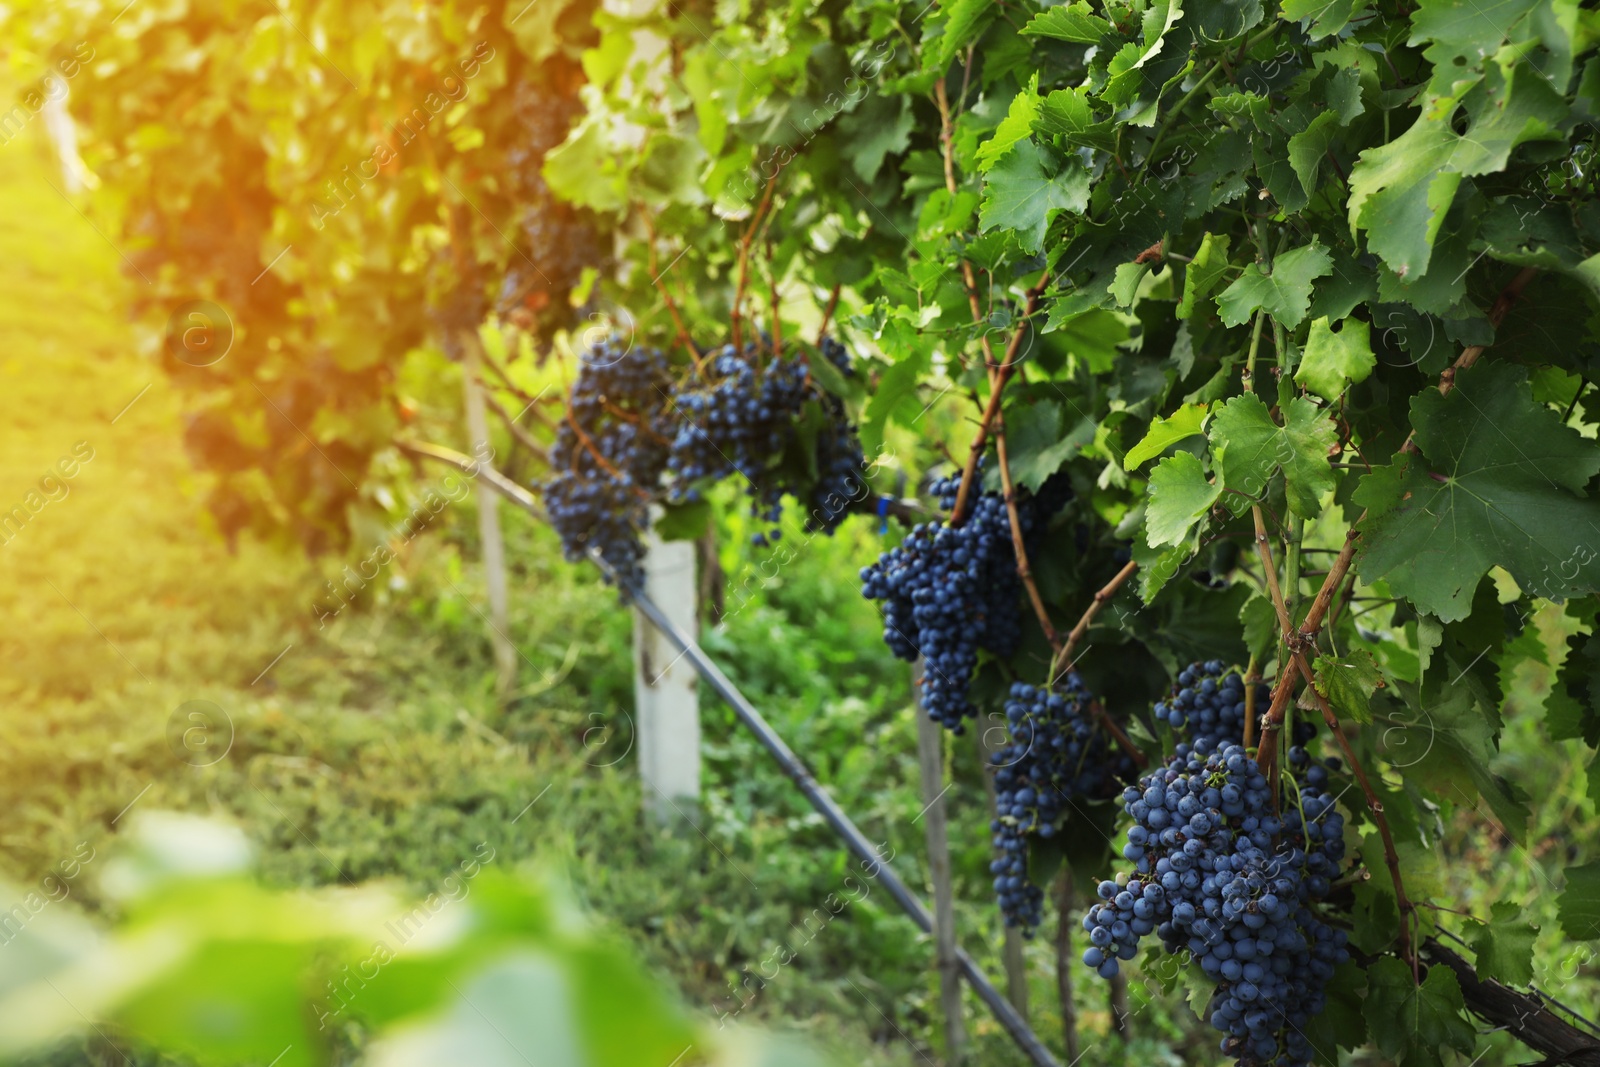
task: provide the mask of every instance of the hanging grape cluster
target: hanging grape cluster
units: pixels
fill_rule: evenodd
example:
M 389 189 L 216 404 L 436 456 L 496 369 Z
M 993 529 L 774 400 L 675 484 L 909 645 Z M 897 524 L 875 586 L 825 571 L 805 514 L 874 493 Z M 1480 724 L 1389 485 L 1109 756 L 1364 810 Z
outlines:
M 1083 962 L 1107 979 L 1136 954 L 1140 939 L 1155 932 L 1167 952 L 1194 960 L 1217 984 L 1207 1013 L 1211 1025 L 1224 1034 L 1221 1048 L 1245 1067 L 1304 1067 L 1313 1052 L 1301 1030 L 1326 1002 L 1325 987 L 1336 965 L 1348 958 L 1345 934 L 1320 918 L 1317 907 L 1327 896 L 1344 858 L 1343 818 L 1327 790 L 1330 770 L 1339 770 L 1338 760 L 1317 762 L 1298 744 L 1290 750 L 1288 790 L 1279 812 L 1266 777 L 1241 744 L 1245 684 L 1219 662 L 1195 664 L 1182 671 L 1173 692 L 1153 709 L 1156 718 L 1191 736 L 1165 764 L 1123 791 L 1124 810 L 1132 819 L 1122 853 L 1135 871 L 1099 885 L 1100 900 L 1082 920 L 1091 941 Z M 1295 736 L 1308 737 L 1304 724 Z
M 536 317 L 550 329 L 571 325 L 570 296 L 586 268 L 599 268 L 606 257 L 599 228 L 593 214 L 555 198 L 541 173 L 546 154 L 564 141 L 570 128 L 585 112 L 575 88 L 556 85 L 555 73 L 546 71 L 544 77 L 519 82 L 512 94 L 513 125 L 521 134 L 506 151 L 508 189 L 517 204 L 517 252 L 510 259 L 496 303 L 501 314 Z
M 1133 778 L 1137 765 L 1111 739 L 1091 711 L 1092 696 L 1075 672 L 1070 672 L 1052 689 L 1014 682 L 1005 711 L 1010 742 L 992 754 L 997 814 L 991 824 L 997 857 L 991 864 L 996 894 L 1006 925 L 1019 927 L 1029 937 L 1042 920 L 1043 891 L 1027 878 L 1027 848 L 1030 835 L 1050 839 L 1078 800 L 1104 800 L 1115 796 L 1121 784 Z
M 1017 604 L 1024 588 L 1017 572 L 1008 511 L 1000 493 L 987 492 L 970 496 L 966 521 L 958 526 L 940 522 L 918 523 L 899 546 L 893 547 L 860 572 L 864 597 L 883 602 L 885 643 L 897 657 L 912 662 L 921 654 L 925 662 L 922 703 L 930 718 L 960 734 L 964 722 L 978 713 L 968 696 L 980 649 L 1002 658 L 1014 653 L 1022 638 L 1022 623 Z M 1066 478 L 1053 478 L 1018 508 L 1025 543 L 1073 494 Z M 960 474 L 933 482 L 930 488 L 943 510 L 953 510 L 960 483 Z
M 551 522 L 561 539 L 568 560 L 577 560 L 592 546 L 629 584 L 641 581 L 642 534 L 649 524 L 649 506 L 668 456 L 666 441 L 656 430 L 662 419 L 672 372 L 662 352 L 607 339 L 582 354 L 566 417 L 559 426 L 550 454 L 551 474 L 542 486 Z
M 651 502 L 683 504 L 699 501 L 708 485 L 737 474 L 745 482 L 753 516 L 768 525 L 780 519 L 785 495 L 812 504 L 806 526 L 831 534 L 848 511 L 842 502 L 859 499 L 864 489 L 864 456 L 842 404 L 822 391 L 809 374 L 809 357 L 802 351 L 783 358 L 755 341 L 740 350 L 728 345 L 684 368 L 675 368 L 661 351 L 612 339 L 596 344 L 580 358 L 577 379 L 551 455 L 552 475 L 543 485 L 552 520 L 570 559 L 595 546 L 628 584 L 640 581 L 639 561 Z M 810 446 L 801 433 L 800 423 L 809 405 L 826 420 Z M 824 353 L 848 372 L 850 355 L 837 344 Z M 759 545 L 779 536 L 773 529 L 756 537 Z M 807 447 L 816 448 L 810 464 L 804 454 Z

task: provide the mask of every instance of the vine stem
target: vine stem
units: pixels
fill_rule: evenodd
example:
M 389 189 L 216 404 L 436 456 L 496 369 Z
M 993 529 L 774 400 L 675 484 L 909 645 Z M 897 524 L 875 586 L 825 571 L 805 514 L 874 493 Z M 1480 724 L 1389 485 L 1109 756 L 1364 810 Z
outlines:
M 941 120 L 940 138 L 946 189 L 951 197 L 955 197 L 958 191 L 953 158 L 953 136 L 951 114 L 944 79 L 940 78 L 934 84 L 934 93 Z M 970 263 L 964 257 L 960 262 L 972 320 L 976 323 L 984 319 L 975 274 Z M 992 386 L 996 367 L 991 344 L 986 333 L 979 338 Z M 956 515 L 961 511 L 958 503 Z
M 1015 489 L 1009 468 L 1003 416 L 997 414 L 993 427 L 1003 491 L 1003 497 L 1007 511 L 1018 576 L 1022 580 L 1032 606 L 1052 650 L 1060 651 L 1061 641 L 1044 604 L 1031 570 L 1022 531 Z
M 1088 607 L 1069 633 L 1066 641 L 1059 649 L 1052 661 L 1050 672 L 1050 684 L 1054 685 L 1073 665 L 1072 653 L 1085 636 L 1095 617 L 1138 568 L 1137 562 L 1130 560 L 1106 585 L 1096 592 Z M 1141 768 L 1147 765 L 1148 760 L 1116 722 L 1105 711 L 1097 699 L 1091 702 L 1091 710 L 1100 724 L 1130 758 Z
M 647 268 L 652 276 L 653 284 L 660 294 L 672 320 L 679 340 L 690 354 L 695 363 L 697 371 L 703 370 L 703 361 L 684 324 L 677 307 L 658 269 L 655 228 L 648 212 L 641 204 L 638 209 L 647 233 Z
M 748 282 L 749 250 L 754 237 L 763 220 L 772 200 L 777 179 L 782 170 L 781 166 L 769 178 L 761 200 L 752 216 L 740 241 L 737 283 L 730 318 L 732 338 L 735 350 L 742 349 L 741 310 Z
M 1282 627 L 1289 660 L 1281 665 L 1280 687 L 1283 707 L 1287 706 L 1294 689 L 1295 671 L 1300 675 L 1334 735 L 1362 790 L 1384 846 L 1385 859 L 1393 884 L 1401 921 L 1401 948 L 1403 957 L 1409 961 L 1417 978 L 1417 960 L 1411 946 L 1411 927 L 1415 917 L 1415 908 L 1406 894 L 1393 838 L 1384 809 L 1333 708 L 1316 686 L 1314 674 L 1302 650 L 1314 633 L 1295 629 L 1276 576 L 1276 570 L 1260 507 L 1252 508 L 1257 533 L 1256 546 L 1265 572 L 1268 576 L 1268 587 Z M 1329 599 L 1320 593 L 1312 610 L 1326 612 Z M 1277 736 L 1274 730 L 1272 748 L 1274 752 L 1272 781 L 1275 796 L 1277 782 L 1275 753 Z M 1268 747 L 1264 733 L 1262 751 L 1258 756 L 1265 755 Z M 1346 541 L 1353 555 L 1354 539 Z M 1280 702 L 1275 695 L 1275 709 Z
M 623 481 L 620 471 L 605 457 L 599 452 L 591 438 L 573 416 L 569 408 L 566 418 L 568 424 L 579 438 L 585 449 L 600 466 L 617 481 Z M 649 500 L 651 495 L 639 486 L 630 486 L 633 492 L 642 499 Z
M 1047 271 L 1037 285 L 1028 291 L 1025 314 L 1008 343 L 1003 362 L 994 367 L 991 376 L 991 391 L 980 421 L 979 426 L 968 456 L 950 519 L 950 526 L 959 526 L 966 517 L 965 505 L 974 480 L 977 466 L 986 445 L 990 427 L 998 416 L 1002 395 L 1016 364 L 1016 354 L 1020 347 L 1028 321 L 1037 310 L 1040 297 L 1051 277 Z
M 1264 320 L 1264 311 L 1258 311 L 1256 315 L 1245 365 L 1242 374 L 1242 383 L 1245 393 L 1254 393 L 1254 370 L 1263 330 Z
M 1358 522 L 1347 531 L 1345 544 L 1329 569 L 1304 621 L 1296 633 L 1292 647 L 1298 648 L 1313 642 L 1331 605 L 1334 594 L 1350 568 L 1360 535 Z M 1276 764 L 1276 742 L 1292 691 L 1282 694 L 1285 679 L 1293 679 L 1292 671 L 1280 670 L 1278 688 L 1274 690 L 1273 702 L 1262 724 L 1261 746 L 1258 752 L 1258 762 L 1265 771 Z M 1276 588 L 1275 575 L 1268 588 Z M 1280 591 L 1275 598 L 1275 608 L 1282 595 Z M 1280 619 L 1288 614 L 1285 607 Z M 1258 554 L 1263 547 L 1258 540 Z M 1265 555 L 1270 559 L 1270 547 Z
M 816 342 L 819 346 L 826 337 L 831 322 L 840 298 L 842 287 L 842 283 L 834 283 L 827 303 L 824 309 L 821 323 L 819 327 Z
M 1386 817 L 1383 803 L 1378 797 L 1341 724 L 1329 701 L 1316 687 L 1313 672 L 1303 652 L 1296 650 L 1292 657 L 1294 666 L 1299 672 L 1352 769 L 1379 831 L 1400 917 L 1401 956 L 1412 966 L 1414 983 L 1420 984 L 1419 960 L 1413 948 L 1412 927 L 1415 922 L 1416 907 L 1406 894 L 1394 839 Z
M 1245 684 L 1243 738 L 1243 745 L 1247 752 L 1253 747 L 1255 727 L 1254 708 L 1257 684 L 1261 681 L 1259 667 L 1256 656 L 1252 655 L 1248 664 L 1244 680 Z

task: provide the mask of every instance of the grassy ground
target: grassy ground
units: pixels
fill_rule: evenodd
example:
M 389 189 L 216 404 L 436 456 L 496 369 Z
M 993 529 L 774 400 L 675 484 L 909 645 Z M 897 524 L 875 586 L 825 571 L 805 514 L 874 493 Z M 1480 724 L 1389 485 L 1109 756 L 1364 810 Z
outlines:
M 519 695 L 503 710 L 492 698 L 471 502 L 451 506 L 436 530 L 405 547 L 369 600 L 319 626 L 313 605 L 331 568 L 245 541 L 233 553 L 209 531 L 200 503 L 204 482 L 180 452 L 184 400 L 139 351 L 123 312 L 129 293 L 107 223 L 90 221 L 50 186 L 39 147 L 26 138 L 0 148 L 0 189 L 9 207 L 0 238 L 0 327 L 13 344 L 0 357 L 0 517 L 37 491 L 44 503 L 0 543 L 0 760 L 0 870 L 31 883 L 84 844 L 103 857 L 130 813 L 155 807 L 214 813 L 239 821 L 259 847 L 264 874 L 278 885 L 394 878 L 426 893 L 485 841 L 503 864 L 537 856 L 561 859 L 588 904 L 706 1015 L 801 1031 L 851 1065 L 932 1063 L 936 1030 L 928 944 L 878 891 L 802 936 L 855 869 L 819 820 L 714 697 L 704 697 L 706 781 L 702 829 L 665 834 L 643 823 L 630 758 L 629 617 L 587 569 L 563 563 L 547 531 L 507 514 L 514 591 L 511 630 L 524 662 Z M 888 842 L 912 885 L 923 886 L 922 835 L 907 669 L 884 652 L 875 611 L 858 597 L 852 573 L 875 551 L 875 534 L 861 523 L 836 539 L 810 542 L 705 643 L 875 840 Z M 1547 744 L 1535 719 L 1512 716 L 1505 770 L 1522 783 L 1554 783 L 1572 803 L 1548 807 L 1529 854 L 1488 847 L 1479 821 L 1462 821 L 1451 847 L 1468 861 L 1442 895 L 1482 912 L 1497 898 L 1551 905 L 1540 879 L 1561 865 L 1561 842 L 1595 832 L 1574 752 Z M 1133 1044 L 1109 1038 L 1105 987 L 1085 977 L 1077 983 L 1086 1064 L 1212 1062 L 1214 1041 L 1164 1001 L 1148 1005 L 1136 980 Z M 997 919 L 987 892 L 988 827 L 971 744 L 953 747 L 952 830 L 963 941 L 996 976 Z M 1043 938 L 1027 951 L 1035 1026 L 1059 1049 L 1052 952 Z M 778 947 L 806 936 L 793 961 L 739 1010 L 733 988 Z M 1005 1067 L 1020 1060 L 969 995 L 976 1063 Z M 1548 988 L 1565 993 L 1571 977 L 1551 915 L 1538 963 Z M 72 889 L 79 906 L 103 911 L 91 863 Z M 122 1062 L 109 1048 L 64 1049 L 55 1063 Z M 728 552 L 731 588 L 744 590 L 750 562 Z M 1481 1063 L 1517 1063 L 1520 1053 L 1507 1044 Z M 1530 699 L 1548 679 L 1529 676 L 1519 691 Z

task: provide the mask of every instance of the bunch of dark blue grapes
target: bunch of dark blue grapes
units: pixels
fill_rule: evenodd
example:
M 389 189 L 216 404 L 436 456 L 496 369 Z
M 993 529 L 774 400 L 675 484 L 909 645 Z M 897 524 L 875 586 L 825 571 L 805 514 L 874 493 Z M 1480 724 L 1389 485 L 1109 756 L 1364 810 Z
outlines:
M 1006 925 L 1019 927 L 1030 938 L 1042 919 L 1043 891 L 1027 877 L 1027 837 L 1052 838 L 1070 805 L 1079 799 L 1102 800 L 1113 798 L 1121 785 L 1133 779 L 1137 767 L 1106 733 L 1091 711 L 1092 696 L 1075 672 L 1069 672 L 1053 691 L 1021 682 L 1014 683 L 1005 711 L 1010 742 L 991 755 L 995 767 L 996 817 L 991 824 L 997 857 L 991 864 L 996 894 Z
M 1118 973 L 1119 961 L 1133 958 L 1140 938 L 1156 932 L 1168 954 L 1186 954 L 1218 982 L 1207 1013 L 1213 1027 L 1225 1034 L 1220 1047 L 1245 1067 L 1305 1067 L 1314 1053 L 1301 1030 L 1326 1004 L 1325 988 L 1337 964 L 1349 958 L 1345 934 L 1321 920 L 1312 908 L 1327 895 L 1344 856 L 1343 820 L 1326 791 L 1328 765 L 1318 765 L 1299 747 L 1290 754 L 1297 777 L 1277 816 L 1266 777 L 1241 745 L 1202 738 L 1180 745 L 1167 763 L 1124 791 L 1124 808 L 1133 819 L 1122 854 L 1137 865 L 1133 874 L 1099 886 L 1100 902 L 1083 919 L 1091 941 L 1083 961 L 1106 978 Z
M 775 358 L 765 340 L 748 342 L 741 350 L 727 344 L 707 354 L 702 381 L 682 388 L 675 396 L 676 425 L 667 466 L 673 478 L 672 500 L 683 503 L 700 499 L 700 484 L 738 474 L 744 478 L 753 518 L 774 525 L 782 516 L 782 498 L 795 487 L 780 465 L 796 443 L 805 405 L 823 396 L 810 377 L 807 357 Z M 826 500 L 849 473 L 859 477 L 864 462 L 858 441 L 841 405 L 828 410 L 828 429 L 818 438 L 818 480 L 809 494 L 813 500 Z M 844 507 L 813 511 L 812 527 L 829 533 L 843 520 Z M 782 536 L 778 529 L 755 533 L 753 542 L 762 546 Z
M 958 734 L 977 711 L 969 698 L 969 688 L 980 648 L 1002 658 L 1014 653 L 1022 637 L 1021 592 L 1006 506 L 999 493 L 969 495 L 969 517 L 958 528 L 942 523 L 918 523 L 903 541 L 860 572 L 865 597 L 883 602 L 886 644 L 897 657 L 909 661 L 924 657 L 923 705 L 930 717 Z M 1041 488 L 1041 493 L 1018 506 L 1025 539 L 1071 496 L 1070 484 L 1058 476 Z M 959 475 L 933 482 L 931 490 L 946 510 L 952 508 L 960 483 Z
M 1224 742 L 1241 743 L 1243 738 L 1246 687 L 1238 671 L 1227 671 L 1223 662 L 1214 660 L 1189 665 L 1181 671 L 1169 695 L 1154 705 L 1153 717 L 1192 738 L 1207 737 L 1220 744 Z M 1261 684 L 1257 689 L 1256 713 L 1265 712 L 1270 698 L 1268 688 Z
M 582 354 L 566 418 L 559 426 L 550 453 L 551 476 L 541 486 L 551 520 L 569 560 L 579 560 L 590 547 L 596 547 L 626 585 L 641 583 L 642 534 L 649 524 L 649 505 L 667 463 L 666 439 L 660 432 L 673 375 L 666 359 L 658 350 L 635 346 L 621 339 L 606 339 Z

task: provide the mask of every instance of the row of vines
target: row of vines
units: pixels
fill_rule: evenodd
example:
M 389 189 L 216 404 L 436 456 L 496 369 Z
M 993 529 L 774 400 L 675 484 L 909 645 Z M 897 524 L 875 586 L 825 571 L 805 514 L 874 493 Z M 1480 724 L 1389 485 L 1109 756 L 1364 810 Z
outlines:
M 692 2 L 629 8 L 552 0 L 414 5 L 198 0 L 118 4 L 59 2 L 17 32 L 43 69 L 78 48 L 94 53 L 70 86 L 91 166 L 118 201 L 128 273 L 153 322 L 193 298 L 223 307 L 237 334 L 225 359 L 202 367 L 169 343 L 165 368 L 195 396 L 189 443 L 220 476 L 212 507 L 223 530 L 289 534 L 313 549 L 334 547 L 400 483 L 423 429 L 402 385 L 406 353 L 429 343 L 458 358 L 490 321 L 514 339 L 481 362 L 518 452 L 506 469 L 537 490 L 573 558 L 598 551 L 626 580 L 636 576 L 644 529 L 698 538 L 734 484 L 768 552 L 787 500 L 824 534 L 857 513 L 897 520 L 882 558 L 863 561 L 863 593 L 882 604 L 890 649 L 926 664 L 924 707 L 952 732 L 1004 722 L 1008 743 L 995 755 L 994 888 L 1006 922 L 1029 933 L 1045 920 L 1045 887 L 1064 864 L 1093 891 L 1079 967 L 1109 978 L 1134 961 L 1220 1031 L 1222 1052 L 1244 1065 L 1326 1063 L 1367 1044 L 1410 1067 L 1476 1054 L 1474 1012 L 1556 1062 L 1596 1062 L 1597 1038 L 1529 992 L 1534 925 L 1522 904 L 1441 898 L 1436 855 L 1445 826 L 1465 816 L 1524 863 L 1532 784 L 1494 770 L 1508 680 L 1532 663 L 1556 673 L 1540 712 L 1549 737 L 1600 746 L 1600 410 L 1588 388 L 1600 375 L 1600 13 L 1573 0 L 1229 0 Z M 1600 864 L 1574 846 L 1558 902 L 1561 930 L 1576 944 L 1600 939 Z M 568 364 L 568 396 L 531 395 L 517 368 L 555 354 Z

